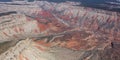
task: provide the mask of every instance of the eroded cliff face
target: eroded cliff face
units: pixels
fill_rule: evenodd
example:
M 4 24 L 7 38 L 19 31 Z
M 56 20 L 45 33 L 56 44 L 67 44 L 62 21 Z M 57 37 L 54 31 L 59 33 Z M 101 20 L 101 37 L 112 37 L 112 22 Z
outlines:
M 56 3 L 44 1 L 40 1 L 40 2 L 29 3 L 25 5 L 18 5 L 4 4 L 0 4 L 1 5 L 2 5 L 0 8 L 1 12 L 5 11 L 7 8 L 7 11 L 16 11 L 17 13 L 6 15 L 0 16 L 0 43 L 1 43 L 0 48 L 0 60 L 120 60 L 120 48 L 119 50 L 120 40 L 120 15 L 118 12 L 114 12 L 108 11 L 85 7 L 80 6 L 76 6 L 80 4 L 78 3 L 72 2 Z M 28 38 L 30 39 L 25 39 Z M 2 43 L 4 42 L 5 44 Z

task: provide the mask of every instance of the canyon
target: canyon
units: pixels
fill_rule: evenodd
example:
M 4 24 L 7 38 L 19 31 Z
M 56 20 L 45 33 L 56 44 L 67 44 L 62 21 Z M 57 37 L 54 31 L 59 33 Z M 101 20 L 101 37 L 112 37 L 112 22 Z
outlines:
M 45 1 L 37 1 L 35 2 L 28 2 L 24 4 L 20 3 L 15 3 L 11 2 L 7 3 L 0 3 L 0 60 L 120 60 L 120 13 L 118 12 L 109 11 L 105 10 L 87 7 L 81 6 L 80 3 L 74 2 L 68 2 L 70 1 L 58 3 Z

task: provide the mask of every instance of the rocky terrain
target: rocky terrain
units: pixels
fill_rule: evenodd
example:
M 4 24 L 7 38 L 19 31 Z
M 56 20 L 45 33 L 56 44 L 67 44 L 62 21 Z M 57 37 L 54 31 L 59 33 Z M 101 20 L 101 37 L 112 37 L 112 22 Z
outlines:
M 68 2 L 70 1 L 58 3 L 53 2 L 41 1 L 37 1 L 35 2 L 28 2 L 24 4 L 18 3 L 8 2 L 10 3 L 0 3 L 0 60 L 120 60 L 120 18 L 120 14 L 119 12 L 115 12 L 99 9 L 92 8 L 80 6 L 80 3 L 74 2 Z

